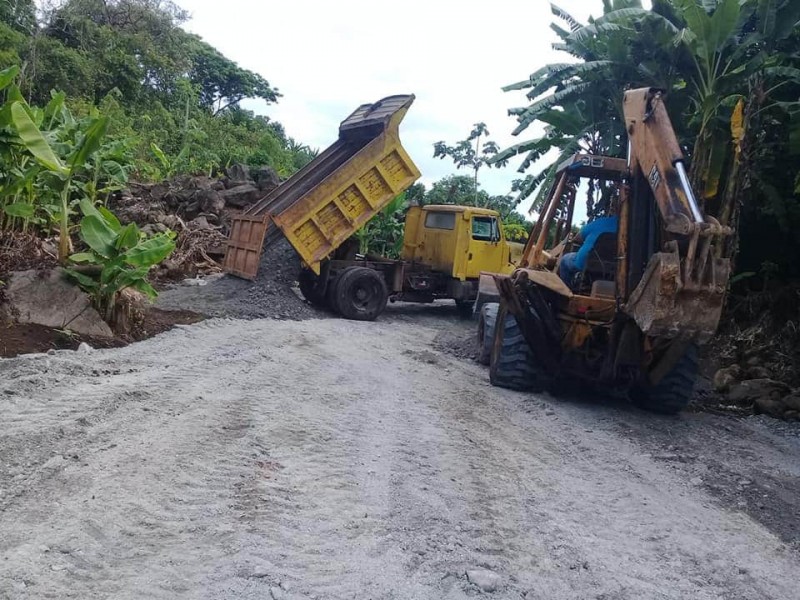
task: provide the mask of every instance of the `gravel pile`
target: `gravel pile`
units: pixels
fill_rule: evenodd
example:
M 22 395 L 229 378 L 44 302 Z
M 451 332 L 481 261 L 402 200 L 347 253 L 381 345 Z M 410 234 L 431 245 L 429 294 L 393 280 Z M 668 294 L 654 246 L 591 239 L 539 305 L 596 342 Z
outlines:
M 477 361 L 479 355 L 475 330 L 476 324 L 472 327 L 467 324 L 468 329 L 465 332 L 462 328 L 452 331 L 443 331 L 437 334 L 432 344 L 435 349 L 458 358 Z
M 299 257 L 289 243 L 283 238 L 263 250 L 257 277 L 253 282 L 228 275 L 215 275 L 205 278 L 189 279 L 168 288 L 161 293 L 156 303 L 157 307 L 170 310 L 178 309 L 195 311 L 212 317 L 255 318 L 271 318 L 295 320 L 323 317 L 327 314 L 316 309 L 304 301 L 293 291 L 301 266 Z

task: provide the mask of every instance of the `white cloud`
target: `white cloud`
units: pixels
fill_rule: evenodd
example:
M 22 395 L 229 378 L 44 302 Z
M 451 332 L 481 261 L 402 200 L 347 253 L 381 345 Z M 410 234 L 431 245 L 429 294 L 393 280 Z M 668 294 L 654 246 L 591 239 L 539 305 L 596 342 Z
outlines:
M 453 164 L 432 158 L 432 144 L 440 139 L 452 143 L 467 136 L 474 122 L 483 121 L 501 147 L 523 140 L 509 135 L 516 122 L 507 115 L 507 108 L 526 103 L 523 93 L 502 93 L 501 86 L 523 79 L 544 63 L 565 59 L 549 47 L 556 38 L 549 26 L 553 19 L 547 0 L 494 0 L 490 2 L 443 0 L 406 0 L 402 2 L 293 0 L 285 2 L 178 0 L 192 15 L 185 28 L 198 34 L 243 67 L 258 72 L 284 94 L 279 103 L 271 106 L 251 102 L 248 106 L 283 123 L 289 135 L 309 145 L 325 148 L 336 138 L 339 122 L 360 104 L 394 94 L 414 93 L 417 98 L 400 129 L 403 143 L 423 173 L 423 181 L 429 183 L 455 171 Z M 490 193 L 508 193 L 512 179 L 519 177 L 512 165 L 503 170 L 481 171 L 481 183 Z M 561 0 L 557 3 L 580 20 L 602 12 L 601 0 Z

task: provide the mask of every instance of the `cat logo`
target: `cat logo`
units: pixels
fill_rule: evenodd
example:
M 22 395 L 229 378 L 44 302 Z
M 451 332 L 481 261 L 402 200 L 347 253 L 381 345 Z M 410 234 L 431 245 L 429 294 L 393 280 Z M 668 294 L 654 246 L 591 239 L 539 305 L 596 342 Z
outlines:
M 653 191 L 657 190 L 658 187 L 661 181 L 661 176 L 656 164 L 654 164 L 651 170 L 648 178 Z

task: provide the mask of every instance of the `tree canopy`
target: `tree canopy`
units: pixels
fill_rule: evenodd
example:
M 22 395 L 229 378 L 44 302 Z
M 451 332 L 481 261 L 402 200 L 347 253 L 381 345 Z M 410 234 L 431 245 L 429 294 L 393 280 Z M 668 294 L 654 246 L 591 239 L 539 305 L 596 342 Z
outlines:
M 758 270 L 761 262 L 776 254 L 775 243 L 793 248 L 790 257 L 800 252 L 800 126 L 800 3 L 795 0 L 653 0 L 651 9 L 643 8 L 640 0 L 602 0 L 602 14 L 584 24 L 553 4 L 555 42 L 552 47 L 568 56 L 565 61 L 536 67 L 527 78 L 507 86 L 506 91 L 525 94 L 523 105 L 508 112 L 518 121 L 513 135 L 522 135 L 536 122 L 544 128 L 544 134 L 502 150 L 492 160 L 504 161 L 518 155 L 523 158 L 519 171 L 526 176 L 517 182 L 518 199 L 533 195 L 537 207 L 552 185 L 556 164 L 578 150 L 624 158 L 627 144 L 620 106 L 624 89 L 653 86 L 666 90 L 666 104 L 680 142 L 690 162 L 692 182 L 710 213 L 741 230 L 741 267 Z M 786 273 L 798 273 L 797 261 L 785 259 L 782 267 Z M 555 161 L 541 168 L 544 155 L 555 155 Z
M 261 75 L 241 67 L 199 37 L 180 28 L 187 16 L 184 10 L 168 0 L 65 0 L 39 12 L 39 22 L 33 0 L 3 0 L 0 4 L 0 66 L 20 65 L 18 82 L 21 92 L 32 104 L 47 105 L 53 90 L 66 93 L 71 108 L 80 116 L 96 105 L 110 111 L 110 133 L 130 139 L 139 177 L 158 177 L 161 163 L 151 150 L 155 144 L 180 172 L 214 171 L 236 161 L 273 165 L 283 176 L 291 173 L 313 156 L 313 150 L 289 140 L 281 125 L 242 109 L 239 103 L 246 98 L 258 98 L 269 104 L 279 101 L 280 92 Z

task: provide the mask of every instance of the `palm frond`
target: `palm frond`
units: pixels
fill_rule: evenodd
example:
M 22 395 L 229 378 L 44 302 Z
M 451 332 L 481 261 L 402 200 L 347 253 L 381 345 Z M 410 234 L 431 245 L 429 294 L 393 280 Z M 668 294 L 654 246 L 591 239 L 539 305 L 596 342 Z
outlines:
M 530 105 L 524 112 L 518 116 L 519 126 L 511 133 L 516 136 L 523 131 L 534 121 L 540 113 L 551 109 L 564 101 L 574 97 L 588 90 L 593 85 L 590 83 L 580 83 L 571 85 L 539 100 Z
M 618 23 L 609 22 L 603 23 L 588 25 L 572 33 L 568 39 L 568 42 L 579 42 L 581 43 L 596 37 L 605 33 L 615 32 L 625 30 L 632 31 L 632 28 L 624 27 Z
M 555 4 L 551 2 L 551 10 L 553 14 L 560 18 L 568 24 L 573 32 L 582 27 L 581 23 L 566 11 Z

